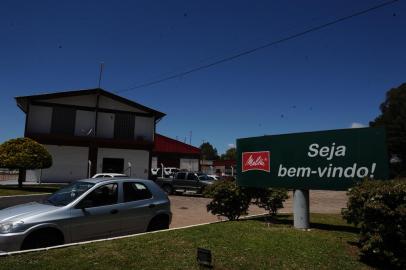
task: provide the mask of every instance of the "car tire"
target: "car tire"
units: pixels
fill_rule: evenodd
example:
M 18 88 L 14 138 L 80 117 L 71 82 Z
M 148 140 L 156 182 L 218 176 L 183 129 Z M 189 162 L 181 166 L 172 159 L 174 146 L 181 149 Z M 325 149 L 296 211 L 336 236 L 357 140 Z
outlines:
M 162 230 L 168 229 L 169 227 L 169 217 L 166 215 L 161 215 L 154 217 L 150 222 L 147 229 L 147 232 Z
M 41 229 L 30 234 L 25 238 L 21 247 L 21 250 L 23 250 L 41 248 L 53 246 L 60 245 L 64 243 L 64 239 L 62 233 L 56 229 L 50 228 L 44 228 L 46 229 Z
M 173 190 L 172 186 L 168 185 L 163 185 L 162 188 L 165 192 L 168 196 L 169 195 L 173 194 Z

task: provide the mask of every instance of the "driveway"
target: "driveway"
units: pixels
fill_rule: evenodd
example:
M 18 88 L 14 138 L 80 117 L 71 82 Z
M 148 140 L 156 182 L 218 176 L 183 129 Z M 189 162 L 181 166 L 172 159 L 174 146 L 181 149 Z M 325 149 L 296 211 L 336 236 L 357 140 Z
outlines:
M 207 212 L 206 205 L 210 202 L 210 198 L 179 196 L 170 196 L 171 205 L 171 209 L 173 213 L 173 217 L 171 225 L 171 228 L 181 227 L 195 224 L 218 221 L 221 218 L 219 218 Z M 345 191 L 326 191 L 312 190 L 310 193 L 310 213 L 328 213 L 337 214 L 341 213 L 341 209 L 346 207 L 347 197 Z M 289 191 L 289 199 L 284 204 L 284 208 L 279 211 L 282 213 L 292 213 L 293 199 L 293 193 Z M 249 215 L 262 214 L 266 212 L 264 209 L 259 208 L 252 204 L 249 209 Z
M 206 206 L 210 201 L 211 199 L 194 196 L 170 196 L 171 206 L 173 217 L 171 225 L 171 228 L 181 227 L 220 220 L 221 219 L 207 212 Z M 345 191 L 310 191 L 310 211 L 313 213 L 331 213 L 340 214 L 342 208 L 346 207 L 347 197 Z M 1 209 L 15 205 L 34 201 L 41 202 L 47 195 L 31 195 L 27 196 L 0 197 L 0 209 Z M 282 213 L 292 213 L 292 192 L 289 192 L 290 198 L 284 203 L 284 208 L 279 211 Z M 252 215 L 265 213 L 264 210 L 252 204 L 249 209 L 249 214 Z

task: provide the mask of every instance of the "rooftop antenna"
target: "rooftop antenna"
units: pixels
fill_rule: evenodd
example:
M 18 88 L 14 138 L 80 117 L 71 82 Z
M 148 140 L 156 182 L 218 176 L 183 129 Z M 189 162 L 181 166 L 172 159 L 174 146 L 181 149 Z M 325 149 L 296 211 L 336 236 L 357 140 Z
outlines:
M 103 73 L 104 62 L 100 62 L 100 71 L 99 75 L 98 88 L 102 87 L 101 86 L 102 75 Z
M 190 133 L 189 144 L 192 145 L 192 131 L 190 131 Z

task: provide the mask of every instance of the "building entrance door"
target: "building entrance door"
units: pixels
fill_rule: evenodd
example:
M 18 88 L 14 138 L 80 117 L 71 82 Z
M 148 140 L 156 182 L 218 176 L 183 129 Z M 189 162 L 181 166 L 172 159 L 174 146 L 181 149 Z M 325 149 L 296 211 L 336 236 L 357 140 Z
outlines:
M 124 159 L 118 158 L 103 158 L 103 166 L 102 164 L 103 169 L 102 173 L 123 173 L 124 169 Z

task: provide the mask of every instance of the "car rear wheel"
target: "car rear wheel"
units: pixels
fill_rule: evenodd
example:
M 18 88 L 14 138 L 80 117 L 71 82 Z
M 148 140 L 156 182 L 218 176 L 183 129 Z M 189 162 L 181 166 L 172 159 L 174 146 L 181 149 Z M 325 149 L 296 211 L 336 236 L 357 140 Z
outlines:
M 148 232 L 161 230 L 168 229 L 169 227 L 169 217 L 166 215 L 161 215 L 154 217 L 150 222 L 147 229 Z
M 22 245 L 21 249 L 23 250 L 41 248 L 53 246 L 60 245 L 64 243 L 64 239 L 62 233 L 59 231 L 55 229 L 51 228 L 44 228 L 46 229 L 41 229 L 30 234 L 26 237 Z
M 173 192 L 173 188 L 169 185 L 163 185 L 162 188 L 165 192 L 166 194 L 171 195 Z

